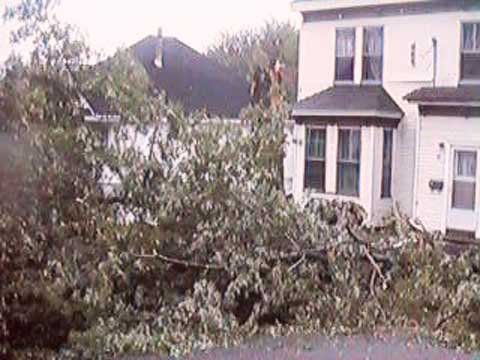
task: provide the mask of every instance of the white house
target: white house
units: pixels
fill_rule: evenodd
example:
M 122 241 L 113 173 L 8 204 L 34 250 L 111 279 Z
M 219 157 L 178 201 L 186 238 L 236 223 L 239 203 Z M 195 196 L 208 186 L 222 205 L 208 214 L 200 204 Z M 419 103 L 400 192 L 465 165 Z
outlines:
M 395 201 L 403 212 L 422 221 L 429 230 L 450 231 L 480 238 L 480 2 L 475 0 L 295 0 L 292 7 L 303 16 L 300 37 L 298 99 L 291 114 L 295 121 L 292 145 L 294 157 L 293 194 L 297 201 L 310 197 L 353 201 L 363 205 L 373 223 L 390 212 Z

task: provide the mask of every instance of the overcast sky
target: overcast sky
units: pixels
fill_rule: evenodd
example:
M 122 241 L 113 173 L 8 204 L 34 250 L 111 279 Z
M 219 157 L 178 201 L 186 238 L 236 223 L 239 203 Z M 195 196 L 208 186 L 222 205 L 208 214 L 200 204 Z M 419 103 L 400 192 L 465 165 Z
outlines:
M 268 19 L 288 20 L 298 24 L 298 18 L 290 9 L 290 0 L 134 0 L 63 0 L 60 10 L 60 19 L 79 26 L 89 42 L 96 50 L 111 54 L 117 47 L 130 45 L 150 34 L 156 34 L 160 26 L 165 36 L 174 36 L 198 50 L 203 51 L 218 38 L 219 34 L 224 31 L 236 31 L 240 29 L 258 27 Z M 8 28 L 1 22 L 0 29 L 0 61 L 8 54 Z M 5 2 L 11 2 L 16 0 L 0 0 L 0 11 L 3 15 Z

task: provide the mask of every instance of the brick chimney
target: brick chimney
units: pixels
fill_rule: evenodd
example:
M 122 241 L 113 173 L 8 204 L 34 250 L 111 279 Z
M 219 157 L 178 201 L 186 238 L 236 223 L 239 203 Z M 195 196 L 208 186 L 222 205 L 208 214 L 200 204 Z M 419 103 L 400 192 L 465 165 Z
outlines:
M 164 64 L 163 57 L 163 35 L 162 28 L 159 28 L 158 31 L 156 40 L 157 40 L 155 52 L 155 57 L 154 62 L 155 66 L 159 69 L 162 69 Z

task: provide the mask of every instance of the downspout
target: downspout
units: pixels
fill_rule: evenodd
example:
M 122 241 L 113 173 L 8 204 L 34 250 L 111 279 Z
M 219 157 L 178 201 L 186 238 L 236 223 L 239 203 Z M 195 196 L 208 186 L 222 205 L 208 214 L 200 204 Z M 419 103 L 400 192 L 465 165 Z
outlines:
M 371 128 L 371 132 L 370 136 L 372 144 L 372 170 L 371 177 L 372 181 L 370 181 L 371 187 L 370 211 L 369 220 L 371 222 L 373 222 L 375 210 L 375 198 L 376 194 L 375 191 L 376 187 L 375 186 L 375 182 L 372 180 L 376 178 L 375 174 L 376 166 L 375 167 L 377 159 L 375 155 L 376 153 L 376 136 L 377 130 L 376 132 L 377 127 L 373 126 Z
M 419 110 L 416 127 L 416 144 L 415 165 L 415 169 L 414 188 L 413 195 L 414 193 L 413 204 L 413 219 L 417 218 L 418 214 L 418 198 L 419 176 L 419 172 L 420 168 L 419 164 L 421 144 L 421 140 L 422 118 L 421 111 Z
M 437 79 L 438 63 L 438 42 L 436 38 L 434 37 L 432 38 L 433 54 L 433 76 L 432 83 L 434 89 L 436 86 Z

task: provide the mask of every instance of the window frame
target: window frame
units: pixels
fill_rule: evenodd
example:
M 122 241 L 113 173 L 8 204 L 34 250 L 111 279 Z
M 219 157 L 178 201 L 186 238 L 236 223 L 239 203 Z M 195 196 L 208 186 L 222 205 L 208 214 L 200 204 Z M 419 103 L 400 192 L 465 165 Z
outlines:
M 322 193 L 322 194 L 326 193 L 326 169 L 327 147 L 327 130 L 326 126 L 312 125 L 314 126 L 310 125 L 305 127 L 305 150 L 304 173 L 304 190 L 309 190 L 318 193 Z M 324 133 L 324 155 L 323 159 L 321 158 L 309 158 L 309 135 L 311 130 L 318 130 Z M 306 175 L 307 169 L 307 163 L 310 162 L 323 163 L 323 189 L 312 187 L 307 185 L 307 179 Z
M 479 171 L 479 154 L 477 151 L 468 149 L 455 149 L 453 154 L 454 158 L 454 162 L 452 180 L 451 203 L 451 208 L 457 210 L 476 211 L 477 206 L 476 203 L 476 199 L 478 188 L 477 180 L 477 176 Z M 455 190 L 456 182 L 461 183 L 473 184 L 473 208 L 460 207 L 456 206 L 455 197 Z M 460 153 L 473 153 L 475 156 L 475 174 L 471 176 L 466 176 L 458 174 L 458 160 Z
M 337 158 L 336 175 L 337 176 L 336 187 L 336 194 L 342 196 L 358 198 L 360 197 L 361 189 L 361 169 L 362 147 L 362 128 L 359 126 L 342 126 L 338 128 Z M 340 187 L 340 166 L 343 164 L 353 164 L 358 166 L 358 179 L 356 188 L 355 192 L 351 193 L 341 192 Z M 341 158 L 341 137 L 340 135 L 342 131 L 349 131 L 349 159 L 345 160 Z M 353 149 L 352 135 L 354 131 L 358 131 L 359 135 L 359 151 L 358 160 L 352 160 L 352 155 Z
M 382 158 L 382 166 L 381 189 L 381 199 L 391 199 L 393 190 L 393 170 L 394 150 L 394 146 L 395 142 L 394 137 L 395 133 L 393 128 L 383 128 L 383 135 Z M 390 146 L 391 146 L 390 151 L 390 158 L 389 163 L 390 167 L 389 172 L 389 183 L 387 189 L 385 186 L 385 165 L 386 167 L 385 159 L 385 155 L 386 149 L 385 145 L 386 133 L 389 133 L 391 137 Z
M 385 31 L 383 25 L 376 26 L 375 24 L 371 26 L 367 26 L 363 27 L 362 50 L 362 55 L 361 59 L 362 63 L 361 68 L 361 83 L 367 85 L 379 85 L 383 84 L 384 75 L 385 55 Z M 368 29 L 381 29 L 381 70 L 380 79 L 378 80 L 369 79 L 365 79 L 365 68 L 366 64 L 365 57 L 373 57 L 373 55 L 366 54 L 366 37 Z
M 477 85 L 475 84 L 480 84 L 480 76 L 477 78 L 464 78 L 463 73 L 463 60 L 464 54 L 478 54 L 480 59 L 480 44 L 478 50 L 475 50 L 476 44 L 474 44 L 474 50 L 465 50 L 464 47 L 464 41 L 465 25 L 474 25 L 475 32 L 474 39 L 475 42 L 480 39 L 479 36 L 477 40 L 477 33 L 480 32 L 480 21 L 462 21 L 460 24 L 460 56 L 459 63 L 460 61 L 459 68 L 459 83 L 465 85 L 472 84 Z
M 335 60 L 334 67 L 334 72 L 333 76 L 334 80 L 334 84 L 339 85 L 345 85 L 354 84 L 355 78 L 355 72 L 356 48 L 356 40 L 357 36 L 356 31 L 356 27 L 336 27 L 335 30 L 335 51 L 334 56 Z M 348 31 L 346 30 L 352 31 L 353 35 L 353 52 L 352 61 L 353 65 L 352 74 L 352 80 L 347 80 L 337 79 L 337 72 L 338 58 L 351 58 L 344 56 L 341 57 L 337 55 L 338 47 L 338 33 L 341 31 Z

